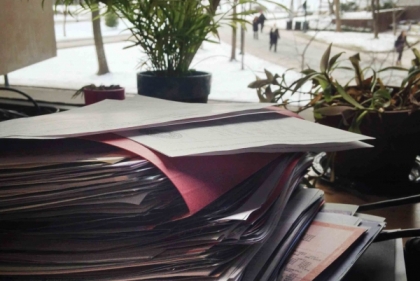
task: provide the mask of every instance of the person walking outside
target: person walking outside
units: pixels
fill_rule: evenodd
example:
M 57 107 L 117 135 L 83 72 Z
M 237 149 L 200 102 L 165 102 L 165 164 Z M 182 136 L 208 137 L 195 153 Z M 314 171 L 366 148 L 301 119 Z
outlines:
M 263 31 L 264 23 L 266 19 L 266 18 L 263 13 L 261 10 L 260 15 L 258 18 L 258 21 L 261 25 L 261 34 Z
M 258 39 L 258 30 L 259 18 L 256 16 L 253 21 L 253 33 L 254 31 L 253 37 L 254 39 Z
M 273 28 L 271 28 L 269 36 L 270 36 L 270 46 L 269 48 L 270 52 L 272 48 L 274 45 L 274 52 L 276 52 L 278 39 L 280 38 L 280 36 L 278 28 L 274 24 Z
M 407 42 L 406 33 L 405 29 L 404 31 L 403 29 L 395 42 L 395 48 L 398 54 L 398 56 L 396 64 L 397 66 L 401 66 L 402 52 L 403 54 L 404 47 L 406 44 L 409 48 L 410 47 Z

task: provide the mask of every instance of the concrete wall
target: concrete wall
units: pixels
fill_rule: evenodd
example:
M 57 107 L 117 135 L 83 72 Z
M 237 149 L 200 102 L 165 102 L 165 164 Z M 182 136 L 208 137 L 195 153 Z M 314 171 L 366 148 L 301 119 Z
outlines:
M 42 8 L 42 0 L 0 0 L 0 75 L 4 75 L 13 71 L 36 63 L 47 59 L 56 56 L 56 43 L 55 39 L 52 0 L 46 0 Z

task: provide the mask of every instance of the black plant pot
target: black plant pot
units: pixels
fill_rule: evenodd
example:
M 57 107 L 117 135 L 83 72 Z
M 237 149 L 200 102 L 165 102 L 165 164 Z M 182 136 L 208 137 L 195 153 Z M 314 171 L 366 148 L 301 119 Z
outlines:
M 374 146 L 373 148 L 366 148 L 354 150 L 337 152 L 335 159 L 335 174 L 339 177 L 350 179 L 365 183 L 372 187 L 377 189 L 379 195 L 381 189 L 385 194 L 389 193 L 386 189 L 386 185 L 398 185 L 400 189 L 409 183 L 408 176 L 420 151 L 420 111 L 399 111 L 395 112 L 386 112 L 380 115 L 376 113 L 367 114 L 360 127 L 362 134 L 374 137 L 374 140 L 364 141 Z M 349 128 L 342 124 L 341 116 L 329 116 L 316 121 L 321 124 L 346 130 Z
M 196 71 L 187 76 L 179 77 L 168 77 L 163 75 L 162 72 L 154 71 L 149 71 L 145 72 L 141 72 L 137 74 L 137 80 L 138 94 L 162 99 L 182 102 L 197 103 L 206 103 L 208 99 L 208 95 L 210 94 L 211 82 L 211 74 L 209 73 Z

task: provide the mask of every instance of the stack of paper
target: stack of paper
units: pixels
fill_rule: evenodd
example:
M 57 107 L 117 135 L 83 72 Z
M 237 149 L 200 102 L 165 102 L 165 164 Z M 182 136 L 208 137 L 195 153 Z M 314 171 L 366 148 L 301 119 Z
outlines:
M 369 147 L 360 141 L 367 137 L 326 127 L 298 119 L 290 113 L 258 104 L 191 105 L 141 97 L 120 101 L 109 100 L 86 107 L 52 115 L 0 123 L 0 222 L 0 275 L 7 280 L 242 280 L 277 280 L 291 269 L 286 265 L 300 239 L 309 239 L 305 233 L 323 204 L 323 193 L 318 190 L 300 189 L 299 183 L 312 161 L 304 151 L 329 151 Z M 330 260 L 317 267 L 316 276 L 341 276 L 349 269 L 348 264 L 332 268 L 346 254 L 354 262 L 371 240 L 373 233 L 355 252 L 339 251 L 332 247 L 321 257 Z M 366 237 L 364 228 L 346 225 L 336 228 L 349 234 L 350 238 L 338 241 L 348 248 Z M 322 220 L 311 226 L 323 230 L 326 222 Z
M 10 279 L 27 280 L 170 280 L 181 277 L 186 280 L 240 280 L 255 255 L 264 252 L 261 248 L 270 240 L 275 229 L 281 229 L 280 218 L 301 177 L 310 163 L 310 159 L 301 154 L 292 153 L 280 155 L 202 209 L 192 214 L 179 191 L 160 170 L 146 160 L 99 144 L 94 151 L 84 150 L 95 147 L 92 142 L 72 140 L 57 140 L 53 141 L 34 141 L 31 152 L 16 159 L 11 158 L 12 152 L 18 152 L 19 145 L 3 143 L 3 147 L 8 147 L 4 160 L 0 173 L 1 188 L 0 193 L 0 275 Z M 322 203 L 322 192 L 316 191 L 302 199 L 295 194 L 292 198 L 298 198 L 300 209 L 308 213 L 306 224 L 318 211 Z M 49 153 L 37 162 L 33 155 L 42 156 L 44 152 Z M 67 151 L 58 147 L 72 147 Z M 22 141 L 21 145 L 32 142 Z

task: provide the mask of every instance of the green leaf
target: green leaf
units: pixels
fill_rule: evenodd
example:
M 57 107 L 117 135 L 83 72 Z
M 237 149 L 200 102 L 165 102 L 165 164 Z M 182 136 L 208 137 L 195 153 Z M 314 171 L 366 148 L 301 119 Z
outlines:
M 408 71 L 408 69 L 406 68 L 395 66 L 389 66 L 391 67 L 387 67 L 382 69 L 378 71 L 378 73 L 390 70 Z
M 280 85 L 277 80 L 277 78 L 279 78 L 281 77 L 277 74 L 275 74 L 271 83 L 274 85 L 280 86 Z M 282 79 L 284 79 L 284 76 L 282 76 Z
M 416 59 L 420 61 L 420 53 L 416 48 L 412 48 L 412 50 L 416 58 Z
M 257 89 L 257 94 L 259 98 L 259 101 L 262 103 L 269 102 L 261 93 L 261 89 L 259 89 L 261 88 Z
M 300 88 L 307 82 L 313 78 L 319 75 L 318 73 L 314 73 L 316 74 L 308 75 L 295 81 L 291 86 L 291 88 L 294 84 L 295 86 L 292 93 L 294 93 Z
M 410 80 L 419 74 L 420 74 L 420 69 L 416 70 L 412 72 L 402 81 L 401 86 L 402 87 L 404 87 L 407 83 Z
M 355 70 L 353 68 L 344 66 L 342 66 L 334 68 L 337 69 L 348 70 L 352 71 Z
M 378 81 L 377 76 L 377 74 L 375 70 L 373 68 L 372 70 L 373 74 L 371 82 L 371 91 L 372 93 L 375 89 Z
M 353 118 L 353 121 L 349 129 L 349 131 L 355 133 L 362 134 L 361 129 L 360 131 L 360 126 L 365 116 L 366 116 L 368 112 L 369 111 L 365 110 L 358 116 L 356 117 L 358 118 Z
M 269 71 L 265 69 L 264 70 L 268 81 L 273 81 L 274 77 L 272 73 Z
M 357 62 L 361 61 L 360 56 L 360 55 L 361 54 L 358 53 L 354 54 L 355 55 L 349 57 L 350 60 L 359 61 Z
M 361 121 L 359 122 L 358 123 L 356 118 L 354 118 L 352 123 L 349 129 L 349 131 L 357 134 L 362 134 L 360 128 Z
M 373 94 L 373 98 L 376 99 L 380 98 L 382 99 L 389 100 L 391 99 L 391 95 L 388 90 L 384 89 L 380 89 L 376 91 Z
M 364 81 L 363 72 L 360 67 L 359 61 L 360 63 L 360 57 L 359 53 L 356 54 L 348 58 L 351 62 L 355 71 L 356 78 L 356 82 L 358 86 L 361 86 L 363 81 Z
M 261 88 L 265 86 L 270 84 L 270 81 L 266 79 L 261 79 L 263 80 L 257 80 L 253 82 L 248 85 L 248 88 L 254 88 L 252 89 Z
M 332 94 L 333 88 L 331 84 L 328 84 L 326 88 L 324 89 L 323 94 L 324 97 L 326 102 L 330 102 L 334 99 L 332 99 Z
M 306 69 L 300 72 L 303 74 L 307 75 L 311 74 L 316 73 L 316 71 L 312 69 L 308 68 L 309 69 Z
M 274 94 L 271 90 L 271 88 L 269 85 L 266 89 L 265 94 L 266 97 L 269 102 L 273 102 L 274 98 Z
M 416 58 L 412 59 L 412 66 L 413 66 L 409 71 L 409 72 L 413 70 L 413 68 L 415 69 L 419 69 L 420 67 L 420 53 L 416 48 L 412 48 L 413 54 L 414 52 L 415 57 Z
M 333 67 L 338 59 L 344 52 L 341 52 L 333 56 L 330 60 L 328 64 L 328 67 L 327 72 L 330 72 Z
M 320 68 L 321 72 L 325 73 L 328 67 L 328 64 L 331 50 L 332 44 L 332 42 L 328 47 L 326 51 L 324 53 L 321 59 L 320 66 Z
M 325 90 L 330 84 L 324 77 L 320 76 L 318 77 L 313 78 L 318 82 L 323 90 Z
M 364 109 L 365 108 L 361 105 L 348 94 L 342 87 L 342 86 L 336 83 L 335 85 L 339 95 L 346 101 L 350 104 L 360 109 Z
M 389 106 L 391 98 L 391 95 L 387 89 L 380 89 L 376 91 L 373 94 L 371 105 L 371 108 L 375 108 L 376 109 L 381 108 L 385 108 Z
M 315 120 L 319 120 L 324 118 L 324 116 L 316 111 L 313 112 L 314 118 Z

